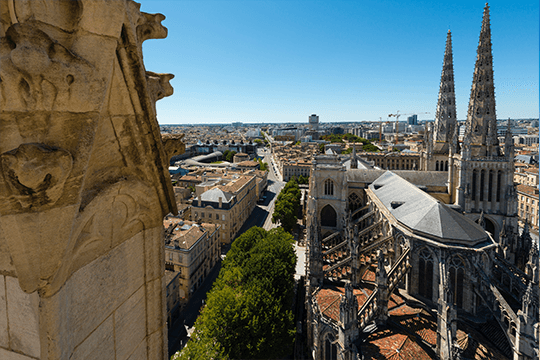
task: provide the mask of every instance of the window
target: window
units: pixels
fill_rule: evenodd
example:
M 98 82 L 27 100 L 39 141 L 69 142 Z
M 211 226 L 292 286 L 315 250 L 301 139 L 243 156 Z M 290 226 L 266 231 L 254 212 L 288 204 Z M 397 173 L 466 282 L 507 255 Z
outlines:
M 452 303 L 456 305 L 458 308 L 462 308 L 463 304 L 463 296 L 464 274 L 464 266 L 462 261 L 457 255 L 450 261 L 450 274 L 449 278 L 450 282 L 451 297 Z
M 173 253 L 169 253 L 169 260 L 172 261 L 173 261 Z
M 331 179 L 327 179 L 325 182 L 324 187 L 324 194 L 327 195 L 334 195 L 334 185 L 332 180 Z
M 201 212 L 201 218 L 204 218 L 205 214 L 204 216 L 204 212 Z
M 216 214 L 216 220 L 219 220 L 219 214 Z
M 419 294 L 427 299 L 432 300 L 433 296 L 433 261 L 430 253 L 427 249 L 423 249 L 420 253 L 419 266 L 419 276 L 418 280 L 419 288 Z

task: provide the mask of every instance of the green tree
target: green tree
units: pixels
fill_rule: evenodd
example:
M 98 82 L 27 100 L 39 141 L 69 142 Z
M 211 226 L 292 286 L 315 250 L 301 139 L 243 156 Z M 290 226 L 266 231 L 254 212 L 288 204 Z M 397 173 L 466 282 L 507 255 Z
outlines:
M 272 218 L 272 223 L 280 223 L 284 230 L 290 232 L 296 223 L 298 210 L 300 206 L 301 193 L 297 182 L 294 177 L 284 186 L 276 200 L 276 201 Z
M 244 359 L 250 358 L 265 359 L 283 358 L 291 353 L 295 332 L 294 317 L 291 311 L 293 296 L 296 256 L 292 246 L 293 238 L 282 229 L 274 229 L 269 232 L 254 226 L 233 242 L 221 269 L 219 276 L 207 298 L 207 304 L 196 322 L 192 338 L 184 350 L 173 359 L 219 359 L 223 358 Z
M 222 155 L 222 159 L 225 160 L 226 160 L 228 155 L 230 151 L 229 150 L 225 150 Z
M 363 147 L 363 150 L 367 152 L 378 152 L 381 150 L 378 147 L 370 143 L 369 144 L 365 144 Z
M 234 156 L 237 152 L 235 151 L 228 151 L 228 152 L 226 156 L 225 160 L 229 162 L 233 162 Z
M 309 184 L 309 176 L 304 176 L 300 175 L 298 179 L 298 183 L 301 184 Z

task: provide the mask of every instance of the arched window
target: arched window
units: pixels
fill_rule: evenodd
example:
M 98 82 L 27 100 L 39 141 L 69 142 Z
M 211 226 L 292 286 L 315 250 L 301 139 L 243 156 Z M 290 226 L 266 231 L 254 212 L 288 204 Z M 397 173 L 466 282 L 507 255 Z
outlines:
M 472 176 L 472 200 L 476 200 L 476 194 L 477 184 L 476 186 L 477 180 L 477 170 L 474 170 Z
M 334 193 L 334 184 L 332 180 L 331 179 L 327 179 L 325 182 L 324 187 L 324 194 L 327 195 L 333 195 Z
M 454 256 L 450 262 L 449 271 L 449 278 L 451 294 L 451 302 L 459 308 L 463 308 L 463 296 L 464 274 L 464 266 L 463 262 L 459 256 Z
M 448 171 L 448 161 L 446 161 L 445 164 L 445 171 Z
M 439 161 L 436 161 L 436 171 L 439 171 Z
M 321 214 L 321 226 L 330 227 L 336 227 L 337 225 L 337 216 L 336 212 L 331 205 L 327 205 L 322 209 Z
M 484 199 L 484 195 L 485 177 L 485 170 L 481 170 L 480 185 L 480 201 L 483 201 Z
M 355 193 L 351 193 L 348 200 L 349 202 L 349 209 L 354 212 L 356 210 L 361 207 L 362 203 L 361 202 L 361 198 Z
M 324 344 L 324 360 L 337 360 L 337 344 L 333 342 L 334 336 L 330 335 L 326 337 Z
M 491 169 L 489 172 L 488 193 L 488 201 L 492 201 L 493 183 L 493 172 Z
M 418 280 L 419 288 L 419 294 L 427 299 L 432 300 L 433 296 L 433 261 L 432 257 L 430 253 L 427 249 L 423 249 L 420 253 L 419 260 L 419 276 Z
M 497 173 L 497 190 L 496 201 L 499 202 L 500 202 L 501 194 L 501 173 L 500 169 Z

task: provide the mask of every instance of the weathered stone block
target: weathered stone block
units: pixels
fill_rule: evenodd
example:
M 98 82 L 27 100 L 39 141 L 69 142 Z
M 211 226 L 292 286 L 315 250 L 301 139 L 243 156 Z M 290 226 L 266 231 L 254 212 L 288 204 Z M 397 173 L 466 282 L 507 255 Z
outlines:
M 7 311 L 9 326 L 9 336 L 10 348 L 18 352 L 35 357 L 40 357 L 39 309 L 39 297 L 37 292 L 29 294 L 24 292 L 19 285 L 18 279 L 9 276 L 5 278 L 6 283 L 7 301 Z
M 120 36 L 121 27 L 125 16 L 125 1 L 121 0 L 94 0 L 84 2 L 84 11 L 78 25 L 85 30 L 100 35 L 104 35 L 116 38 Z
M 84 340 L 84 342 L 78 345 L 69 360 L 90 360 L 115 359 L 113 320 L 113 316 L 110 316 Z
M 146 337 L 136 348 L 133 352 L 128 359 L 129 360 L 146 360 L 147 358 L 147 342 Z
M 8 332 L 7 315 L 6 299 L 5 286 L 5 276 L 0 276 L 0 347 L 9 348 L 9 339 Z
M 146 337 L 145 300 L 144 287 L 142 287 L 123 304 L 115 311 L 115 338 L 116 360 L 126 360 L 140 342 Z
M 51 320 L 51 331 L 64 335 L 56 339 L 52 339 L 52 347 L 63 353 L 65 357 L 69 357 L 70 352 L 79 344 L 121 305 L 144 284 L 144 266 L 142 236 L 135 236 L 79 270 L 69 279 L 61 290 L 50 299 L 44 299 L 43 307 Z
M 36 360 L 36 358 L 26 356 L 16 353 L 0 348 L 0 359 L 5 360 Z
M 164 263 L 165 263 L 163 247 L 163 227 L 156 227 L 145 231 L 145 257 L 146 279 L 149 280 L 154 280 L 163 276 L 164 272 Z
M 167 357 L 167 353 L 165 352 L 164 345 L 163 330 L 159 328 L 159 330 L 151 334 L 147 338 L 148 360 L 162 360 Z
M 162 308 L 163 308 L 162 303 L 164 303 L 165 297 L 162 297 L 162 278 L 150 281 L 146 285 L 147 319 L 148 333 L 152 333 L 159 330 L 162 326 L 165 320 Z

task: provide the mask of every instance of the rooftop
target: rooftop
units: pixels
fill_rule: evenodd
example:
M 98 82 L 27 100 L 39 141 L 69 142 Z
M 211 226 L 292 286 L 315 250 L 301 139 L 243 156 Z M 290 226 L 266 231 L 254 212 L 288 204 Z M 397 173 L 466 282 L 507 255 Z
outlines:
M 482 227 L 466 217 L 437 200 L 411 183 L 390 171 L 386 172 L 369 185 L 370 189 L 393 216 L 396 220 L 420 235 L 435 237 L 438 242 L 452 243 L 450 245 L 462 245 L 473 246 L 488 241 L 489 237 Z

